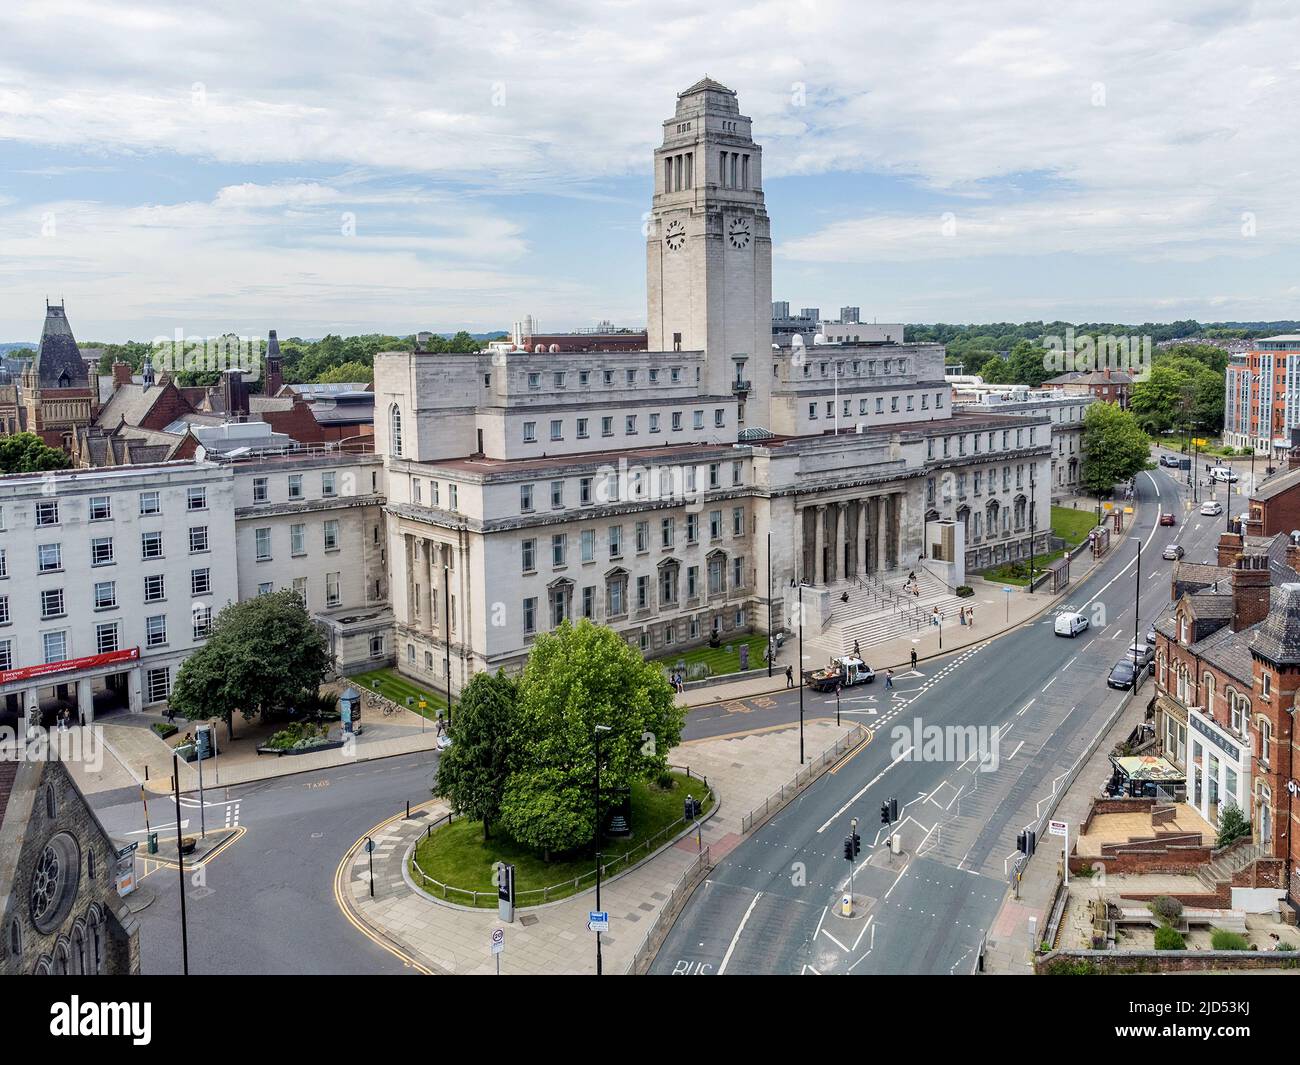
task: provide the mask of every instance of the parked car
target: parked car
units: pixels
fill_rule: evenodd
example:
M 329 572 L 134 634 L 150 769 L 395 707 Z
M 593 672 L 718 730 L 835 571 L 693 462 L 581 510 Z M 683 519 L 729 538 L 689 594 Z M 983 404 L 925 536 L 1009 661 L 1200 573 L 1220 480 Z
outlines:
M 1166 560 L 1180 560 L 1184 555 L 1184 548 L 1178 544 L 1172 543 L 1165 546 L 1162 553 L 1162 557 Z
M 1138 668 L 1131 659 L 1126 658 L 1115 664 L 1108 676 L 1106 683 L 1109 687 L 1120 690 L 1124 690 L 1132 688 Z
M 1152 623 L 1149 627 L 1145 635 L 1145 642 L 1153 647 L 1155 646 L 1157 636 L 1155 623 Z
M 1180 459 L 1176 456 L 1168 454 L 1161 454 L 1159 460 L 1159 464 L 1164 467 L 1179 468 L 1180 464 Z
M 1215 467 L 1211 469 L 1210 475 L 1214 480 L 1227 483 L 1236 482 L 1239 478 L 1237 473 L 1230 468 L 1226 467 Z
M 1171 512 L 1161 513 L 1159 520 L 1159 525 L 1164 526 L 1174 526 L 1177 524 L 1175 514 Z
M 1154 663 L 1155 651 L 1154 646 L 1143 641 L 1132 643 L 1127 650 L 1126 655 L 1140 668 L 1145 667 L 1149 673 L 1154 673 Z
M 1054 634 L 1073 637 L 1087 629 L 1090 623 L 1087 617 L 1078 613 L 1062 613 L 1056 617 L 1054 627 Z
M 1204 516 L 1217 516 L 1223 514 L 1223 507 L 1221 503 L 1215 500 L 1210 500 L 1201 504 L 1199 513 Z

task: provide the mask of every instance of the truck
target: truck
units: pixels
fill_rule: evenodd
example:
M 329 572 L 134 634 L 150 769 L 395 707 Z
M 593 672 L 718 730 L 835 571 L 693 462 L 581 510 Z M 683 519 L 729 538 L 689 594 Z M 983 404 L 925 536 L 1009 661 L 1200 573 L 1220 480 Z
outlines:
M 875 676 L 875 672 L 860 659 L 852 656 L 844 656 L 822 670 L 810 671 L 807 675 L 807 682 L 815 691 L 833 691 L 837 686 L 848 687 L 873 681 Z

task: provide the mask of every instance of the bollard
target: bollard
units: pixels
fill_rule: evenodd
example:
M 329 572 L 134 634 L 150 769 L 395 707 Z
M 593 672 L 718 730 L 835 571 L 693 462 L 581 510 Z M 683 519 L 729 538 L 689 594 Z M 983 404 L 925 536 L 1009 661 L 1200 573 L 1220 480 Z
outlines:
M 410 802 L 408 799 L 406 802 L 406 811 L 405 818 L 408 819 L 410 818 Z

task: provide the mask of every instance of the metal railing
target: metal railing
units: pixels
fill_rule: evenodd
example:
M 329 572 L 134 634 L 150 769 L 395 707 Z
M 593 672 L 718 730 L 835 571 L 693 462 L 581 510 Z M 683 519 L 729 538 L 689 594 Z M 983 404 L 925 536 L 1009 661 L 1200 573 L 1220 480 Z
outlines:
M 682 817 L 620 855 L 600 863 L 601 880 L 625 871 L 658 849 L 662 842 L 680 833 L 689 825 L 698 826 L 702 822 Z M 464 889 L 447 884 L 427 874 L 412 853 L 410 862 L 412 874 L 419 876 L 421 886 L 426 893 L 437 894 L 445 901 L 469 900 L 461 904 L 476 908 L 489 908 L 497 906 L 498 894 L 496 889 L 482 890 Z M 587 884 L 594 886 L 597 871 L 593 868 L 590 872 L 541 888 L 515 891 L 516 907 L 542 904 L 580 893 Z M 689 767 L 671 766 L 687 773 L 691 779 L 700 780 L 705 790 L 706 806 L 711 808 L 716 802 L 716 797 L 705 778 L 691 777 Z M 450 812 L 428 826 L 424 834 L 426 839 L 444 822 L 448 824 L 462 816 Z
M 675 884 L 634 954 L 628 972 L 639 975 L 647 971 L 663 940 L 672 926 L 678 913 L 693 890 L 713 866 L 709 847 L 705 847 L 694 859 Z
M 850 732 L 838 739 L 835 744 L 815 760 L 798 771 L 792 780 L 770 795 L 761 806 L 753 808 L 741 821 L 741 834 L 746 835 L 792 799 L 831 763 L 837 760 L 842 754 L 864 742 L 869 735 L 869 730 L 860 724 L 855 724 Z

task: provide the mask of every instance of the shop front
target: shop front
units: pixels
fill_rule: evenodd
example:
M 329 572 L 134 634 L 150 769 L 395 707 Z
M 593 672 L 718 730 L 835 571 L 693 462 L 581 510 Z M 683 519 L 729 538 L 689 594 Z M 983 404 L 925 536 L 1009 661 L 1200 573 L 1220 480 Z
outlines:
M 1188 708 L 1188 798 L 1207 821 L 1217 825 L 1222 808 L 1229 803 L 1237 806 L 1249 818 L 1251 814 L 1250 748 L 1247 741 L 1234 737 L 1196 708 Z

